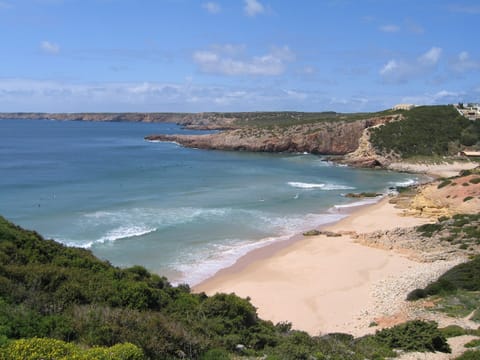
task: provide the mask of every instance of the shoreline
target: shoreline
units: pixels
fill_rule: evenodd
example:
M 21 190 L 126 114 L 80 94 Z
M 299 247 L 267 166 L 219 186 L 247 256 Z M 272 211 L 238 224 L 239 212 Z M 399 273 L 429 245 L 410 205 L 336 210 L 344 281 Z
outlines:
M 387 195 L 378 202 L 348 209 L 349 214 L 339 221 L 321 226 L 322 231 L 338 232 L 341 236 L 329 237 L 324 234 L 306 237 L 300 234 L 288 240 L 254 250 L 241 257 L 235 264 L 219 271 L 213 276 L 194 286 L 192 290 L 212 295 L 218 292 L 235 293 L 242 297 L 249 297 L 262 318 L 276 322 L 287 321 L 292 323 L 293 328 L 306 331 L 313 335 L 335 332 L 344 332 L 359 336 L 373 332 L 379 328 L 370 326 L 374 321 L 382 327 L 390 325 L 393 316 L 402 319 L 406 293 L 417 287 L 424 286 L 458 263 L 459 259 L 430 263 L 419 263 L 396 251 L 375 248 L 360 244 L 353 235 L 357 233 L 367 233 L 377 230 L 391 230 L 398 227 L 409 227 L 432 222 L 428 219 L 402 216 L 402 211 L 389 202 L 391 197 Z
M 284 240 L 278 240 L 264 246 L 252 249 L 245 254 L 236 259 L 234 263 L 218 270 L 218 271 L 207 278 L 193 285 L 192 286 L 193 291 L 198 292 L 194 289 L 201 288 L 206 283 L 213 279 L 223 275 L 234 274 L 243 270 L 254 262 L 265 260 L 279 252 L 304 240 L 308 239 L 311 236 L 305 236 L 301 233 L 297 233 Z M 390 195 L 385 195 L 377 201 L 372 203 L 365 203 L 357 205 L 350 205 L 357 203 L 355 202 L 337 208 L 338 214 L 343 216 L 342 218 L 323 224 L 317 228 L 321 230 L 328 230 L 328 228 L 346 219 L 353 214 L 365 208 L 378 204 Z M 307 231 L 312 229 L 306 229 Z

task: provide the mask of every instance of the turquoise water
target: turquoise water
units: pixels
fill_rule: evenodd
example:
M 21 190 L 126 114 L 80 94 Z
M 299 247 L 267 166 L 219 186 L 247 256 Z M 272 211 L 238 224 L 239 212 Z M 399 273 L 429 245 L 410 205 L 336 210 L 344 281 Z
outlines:
M 139 264 L 176 282 L 197 283 L 224 267 L 234 263 L 237 258 L 254 248 L 286 239 L 295 234 L 341 218 L 341 208 L 358 205 L 341 194 L 365 191 L 386 192 L 389 187 L 418 181 L 417 176 L 384 171 L 362 170 L 339 166 L 323 161 L 321 157 L 307 154 L 268 154 L 214 151 L 183 148 L 173 143 L 157 143 L 144 141 L 143 136 L 154 133 L 198 133 L 184 130 L 172 124 L 69 122 L 42 120 L 1 120 L 0 125 L 0 214 L 14 222 L 69 245 L 89 248 L 98 256 L 120 266 Z

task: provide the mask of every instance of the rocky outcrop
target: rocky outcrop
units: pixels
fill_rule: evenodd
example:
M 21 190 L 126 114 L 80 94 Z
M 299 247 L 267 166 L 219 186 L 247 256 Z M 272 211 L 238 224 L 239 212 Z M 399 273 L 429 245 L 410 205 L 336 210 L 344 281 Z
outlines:
M 398 160 L 399 156 L 395 154 L 382 154 L 370 143 L 370 135 L 371 129 L 385 124 L 386 123 L 394 121 L 398 121 L 402 119 L 401 115 L 389 117 L 388 121 L 366 128 L 363 132 L 359 140 L 359 144 L 356 150 L 348 154 L 342 159 L 342 163 L 358 167 L 385 167 L 393 161 Z
M 412 199 L 408 210 L 406 210 L 406 214 L 416 216 L 435 218 L 442 216 L 451 216 L 458 213 L 473 214 L 477 213 L 480 208 L 480 176 L 475 174 L 446 180 L 437 181 L 420 187 L 417 193 Z
M 172 141 L 188 147 L 207 149 L 265 152 L 304 152 L 316 154 L 335 155 L 344 155 L 354 151 L 358 148 L 360 137 L 366 128 L 392 121 L 393 116 L 387 116 L 353 121 L 325 121 L 307 124 L 287 126 L 256 127 L 251 126 L 219 133 L 206 135 L 150 135 L 145 138 L 151 141 Z

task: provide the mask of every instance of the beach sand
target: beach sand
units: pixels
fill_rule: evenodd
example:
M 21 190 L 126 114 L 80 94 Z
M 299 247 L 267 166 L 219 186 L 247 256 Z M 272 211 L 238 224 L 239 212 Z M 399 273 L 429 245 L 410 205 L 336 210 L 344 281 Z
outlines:
M 195 292 L 206 292 L 209 296 L 218 292 L 234 293 L 242 297 L 249 297 L 258 311 L 260 317 L 274 322 L 287 321 L 292 323 L 293 328 L 306 331 L 313 335 L 323 334 L 331 332 L 346 332 L 358 336 L 375 331 L 378 327 L 368 326 L 371 322 L 394 315 L 401 318 L 401 308 L 407 293 L 415 288 L 424 286 L 455 264 L 445 262 L 435 263 L 420 263 L 410 260 L 396 252 L 368 247 L 356 243 L 353 237 L 344 233 L 351 231 L 362 233 L 423 224 L 430 220 L 403 216 L 400 211 L 385 198 L 376 204 L 363 207 L 337 223 L 323 229 L 344 234 L 339 237 L 328 237 L 324 235 L 301 238 L 285 247 L 268 247 L 261 252 L 248 254 L 235 265 L 221 271 L 211 278 L 193 288 Z

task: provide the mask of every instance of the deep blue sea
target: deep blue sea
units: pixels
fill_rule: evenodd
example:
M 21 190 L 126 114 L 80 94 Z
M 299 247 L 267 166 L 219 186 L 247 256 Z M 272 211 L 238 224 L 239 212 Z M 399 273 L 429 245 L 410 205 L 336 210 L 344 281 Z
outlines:
M 120 266 L 139 264 L 176 282 L 195 284 L 234 262 L 242 255 L 255 248 L 277 241 L 286 240 L 294 234 L 342 218 L 341 208 L 359 204 L 341 195 L 347 192 L 385 192 L 392 186 L 418 182 L 418 176 L 385 171 L 352 169 L 323 161 L 322 157 L 308 154 L 273 154 L 213 151 L 184 148 L 173 143 L 146 142 L 143 136 L 154 133 L 199 133 L 182 129 L 173 124 L 75 122 L 43 120 L 0 120 L 0 214 L 18 224 L 68 245 L 89 248 L 98 256 Z

